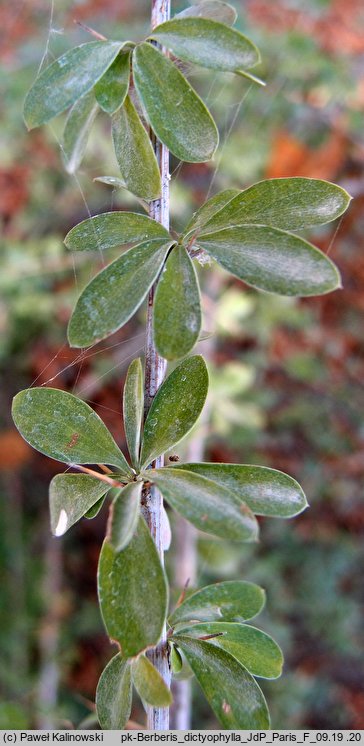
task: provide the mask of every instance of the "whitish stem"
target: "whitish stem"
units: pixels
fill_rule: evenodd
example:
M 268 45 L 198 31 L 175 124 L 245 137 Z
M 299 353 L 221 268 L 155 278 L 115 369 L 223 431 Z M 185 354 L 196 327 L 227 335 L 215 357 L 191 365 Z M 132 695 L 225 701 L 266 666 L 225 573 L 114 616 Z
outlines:
M 174 523 L 174 584 L 177 589 L 183 589 L 188 581 L 189 590 L 197 587 L 197 571 L 198 567 L 197 544 L 198 533 L 194 526 L 177 514 Z M 192 679 L 174 680 L 172 686 L 173 702 L 170 712 L 170 730 L 190 730 L 192 723 Z M 199 429 L 189 441 L 186 454 L 186 462 L 198 462 L 203 461 L 205 454 L 205 437 L 210 417 L 209 404 L 207 401 L 199 422 Z M 204 290 L 204 294 L 211 303 L 205 303 L 208 309 L 207 320 L 208 328 L 213 328 L 213 321 L 215 314 L 215 304 L 221 289 L 220 287 L 221 279 L 219 274 L 212 272 L 208 275 Z M 203 344 L 205 361 L 210 361 L 213 357 L 216 336 L 212 336 Z
M 166 361 L 159 356 L 154 345 L 152 323 L 153 307 L 155 287 L 149 292 L 148 303 L 145 362 L 145 409 L 147 413 L 157 391 L 164 379 L 166 368 Z M 169 151 L 155 136 L 151 135 L 153 146 L 161 172 L 162 188 L 161 197 L 150 204 L 150 216 L 169 229 Z M 164 562 L 163 517 L 163 501 L 159 492 L 153 487 L 148 490 L 144 490 L 143 501 L 143 512 L 155 543 L 162 563 Z M 166 630 L 164 630 L 162 637 L 157 647 L 148 653 L 151 660 L 166 682 L 169 687 L 171 678 L 168 656 Z M 169 730 L 169 709 L 148 707 L 147 712 L 147 727 L 151 730 Z M 152 7 L 151 18 L 152 28 L 169 19 L 170 15 L 170 0 L 152 0 Z M 157 467 L 163 465 L 163 456 L 154 463 Z

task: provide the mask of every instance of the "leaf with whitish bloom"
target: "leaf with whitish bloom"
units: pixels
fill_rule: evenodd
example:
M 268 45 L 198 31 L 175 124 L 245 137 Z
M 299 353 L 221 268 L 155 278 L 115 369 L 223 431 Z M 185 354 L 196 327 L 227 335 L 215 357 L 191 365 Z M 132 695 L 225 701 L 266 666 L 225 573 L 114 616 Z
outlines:
M 169 707 L 173 700 L 171 693 L 165 682 L 160 674 L 151 662 L 144 654 L 133 660 L 131 665 L 132 681 L 142 701 L 153 707 Z
M 123 409 L 124 429 L 131 460 L 133 466 L 137 467 L 139 463 L 139 450 L 144 411 L 144 400 L 143 371 L 140 358 L 136 358 L 129 366 L 125 382 L 123 393 Z
M 167 21 L 153 29 L 150 37 L 169 49 L 174 55 L 182 60 L 212 69 L 230 72 L 252 67 L 260 61 L 259 51 L 249 39 L 236 29 L 231 28 L 217 21 L 201 17 L 186 17 Z
M 140 517 L 137 530 L 127 547 L 118 553 L 106 539 L 100 555 L 98 573 L 98 592 L 102 616 L 109 637 L 120 644 L 122 654 L 126 657 L 133 657 L 148 648 L 157 644 L 161 636 L 166 616 L 168 597 L 166 578 L 153 540 L 143 518 Z
M 161 274 L 156 291 L 153 309 L 153 324 L 155 345 L 160 355 L 168 360 L 174 360 L 184 357 L 194 346 L 199 336 L 201 325 L 201 312 L 199 288 L 197 274 L 193 263 L 186 250 L 181 244 L 172 249 Z
M 205 362 L 201 356 L 193 356 L 183 361 L 168 377 L 159 389 L 149 410 L 145 423 L 143 440 L 140 460 L 142 469 L 149 465 L 152 461 L 178 443 L 192 428 L 201 413 L 208 392 L 208 374 Z
M 71 109 L 66 122 L 62 140 L 62 153 L 66 171 L 71 174 L 75 173 L 81 164 L 86 148 L 89 135 L 96 116 L 100 108 L 95 100 L 93 92 L 91 91 L 76 102 Z
M 41 452 L 50 457 L 68 464 L 88 464 L 103 463 L 117 466 L 122 473 L 130 475 L 131 471 L 123 455 L 103 422 L 88 404 L 71 394 L 57 389 L 43 387 L 27 389 L 18 393 L 14 398 L 12 412 L 15 425 L 28 443 Z
M 261 181 L 236 195 L 229 203 L 213 216 L 207 224 L 208 232 L 243 224 L 254 224 L 267 225 L 289 231 L 294 231 L 328 223 L 342 215 L 350 204 L 351 196 L 342 188 L 327 181 L 302 177 L 272 179 Z
M 49 499 L 51 527 L 52 533 L 56 536 L 61 536 L 73 525 L 90 511 L 110 489 L 110 486 L 99 480 L 91 476 L 84 474 L 59 474 L 54 477 L 50 484 Z
M 102 213 L 96 216 L 84 220 L 69 231 L 64 240 L 66 247 L 74 251 L 102 251 L 131 243 L 144 242 L 160 238 L 166 240 L 170 239 L 170 234 L 161 224 L 145 215 L 139 213 L 119 211 L 114 211 L 107 213 Z
M 84 517 L 90 520 L 97 516 L 100 511 L 102 508 L 105 501 L 105 495 L 99 499 L 84 515 Z
M 270 679 L 278 678 L 282 674 L 283 656 L 281 649 L 271 637 L 257 628 L 244 624 L 221 622 L 206 622 L 188 627 L 184 627 L 177 633 L 196 638 L 201 638 L 208 635 L 215 635 L 208 642 L 225 650 L 237 659 L 252 675 L 263 678 Z
M 107 337 L 119 329 L 127 322 L 140 306 L 159 273 L 172 242 L 166 244 L 160 239 L 140 244 L 130 249 L 95 276 L 82 292 L 77 302 L 68 326 L 68 339 L 71 347 L 86 347 Z
M 98 683 L 96 694 L 96 705 L 97 715 L 102 729 L 107 730 L 123 730 L 128 722 L 130 716 L 132 701 L 132 688 L 130 662 L 122 657 L 120 653 L 113 657 L 109 662 L 102 673 Z
M 135 48 L 133 55 L 133 73 L 135 86 L 148 119 L 156 135 L 171 151 L 177 158 L 189 162 L 203 162 L 212 159 L 218 144 L 218 133 L 215 123 L 205 105 L 174 63 L 149 43 L 143 43 Z
M 130 68 L 130 57 L 131 51 L 121 52 L 116 58 L 112 64 L 95 86 L 94 91 L 97 101 L 101 108 L 109 114 L 113 114 L 124 102 L 129 90 Z
M 230 5 L 219 0 L 205 0 L 205 2 L 194 4 L 174 16 L 174 19 L 199 16 L 198 17 L 208 18 L 232 26 L 235 22 L 237 18 L 237 14 L 234 8 Z
M 144 477 L 156 484 L 166 501 L 187 520 L 200 530 L 223 538 L 238 541 L 256 541 L 258 534 L 258 524 L 250 509 L 231 491 L 197 474 L 191 472 L 165 467 L 166 468 L 147 470 Z
M 207 586 L 197 591 L 184 600 L 174 611 L 169 618 L 169 623 L 173 626 L 183 621 L 217 621 L 244 622 L 258 615 L 264 607 L 265 601 L 265 591 L 257 585 L 246 581 L 226 581 Z
M 216 194 L 209 199 L 194 213 L 192 218 L 183 231 L 182 236 L 185 244 L 188 244 L 191 240 L 191 234 L 198 234 L 206 223 L 208 223 L 213 217 L 218 212 L 236 196 L 240 194 L 240 190 L 234 189 L 227 189 Z
M 109 535 L 109 540 L 116 552 L 122 551 L 130 542 L 137 528 L 138 524 L 140 509 L 140 502 L 143 484 L 140 480 L 139 482 L 131 482 L 122 489 L 113 501 L 111 509 L 111 515 Z
M 125 42 L 93 41 L 77 47 L 67 52 L 40 73 L 27 95 L 24 104 L 24 119 L 28 129 L 42 125 L 58 115 L 90 91 L 106 71 L 124 46 Z
M 172 468 L 187 470 L 201 475 L 229 489 L 248 505 L 255 514 L 283 518 L 290 518 L 302 512 L 307 506 L 307 501 L 304 492 L 296 480 L 282 472 L 266 467 L 250 465 L 213 463 L 187 463 L 185 464 L 177 464 Z
M 171 649 L 170 656 L 171 666 L 171 670 L 173 675 L 177 675 L 182 671 L 183 665 L 183 660 L 181 655 L 177 647 L 170 642 Z
M 122 107 L 112 115 L 112 132 L 115 154 L 123 180 L 127 188 L 135 195 L 148 201 L 158 198 L 161 193 L 161 180 L 159 168 L 155 154 L 149 137 L 129 96 L 127 96 Z
M 175 635 L 174 640 L 182 649 L 209 703 L 223 727 L 232 730 L 264 730 L 270 728 L 270 720 L 267 705 L 262 691 L 250 673 L 230 654 L 226 651 L 205 641 L 192 639 L 184 635 Z
M 198 239 L 198 245 L 217 261 L 224 269 L 255 288 L 282 295 L 308 297 L 327 293 L 341 287 L 340 275 L 334 263 L 321 251 L 303 239 L 291 233 L 263 225 L 252 225 L 248 224 L 223 229 L 213 233 L 202 233 Z M 203 231 L 208 231 L 206 225 Z

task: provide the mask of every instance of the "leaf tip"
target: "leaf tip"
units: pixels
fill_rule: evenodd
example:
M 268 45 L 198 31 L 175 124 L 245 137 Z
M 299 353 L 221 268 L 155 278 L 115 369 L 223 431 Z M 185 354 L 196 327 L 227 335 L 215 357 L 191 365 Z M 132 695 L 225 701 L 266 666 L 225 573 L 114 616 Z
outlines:
M 27 115 L 25 109 L 23 111 L 23 120 L 28 133 L 29 132 L 34 128 L 36 127 L 36 126 Z
M 86 345 L 81 343 L 80 342 L 77 338 L 77 334 L 75 334 L 71 326 L 72 317 L 71 319 L 67 329 L 67 340 L 70 347 L 73 348 L 79 349 L 84 347 L 88 345 Z
M 344 288 L 341 275 L 337 267 L 335 265 L 336 273 L 336 281 L 332 288 L 333 291 L 338 290 L 343 290 Z

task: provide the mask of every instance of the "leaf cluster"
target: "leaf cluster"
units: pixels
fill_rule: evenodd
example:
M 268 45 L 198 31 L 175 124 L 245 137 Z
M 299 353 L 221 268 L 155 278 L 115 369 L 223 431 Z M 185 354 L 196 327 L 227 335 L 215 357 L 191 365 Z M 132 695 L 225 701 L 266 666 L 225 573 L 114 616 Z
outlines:
M 229 581 L 205 587 L 191 595 L 177 606 L 168 618 L 169 631 L 168 636 L 172 671 L 176 679 L 194 674 L 211 706 L 223 727 L 231 729 L 260 729 L 269 728 L 269 714 L 264 696 L 255 678 L 275 679 L 281 675 L 283 660 L 282 652 L 272 638 L 260 630 L 245 623 L 260 613 L 266 601 L 263 589 L 252 583 L 241 581 Z M 161 707 L 171 704 L 171 695 L 163 680 L 144 653 L 140 652 L 136 657 L 128 658 L 119 653 L 111 660 L 102 673 L 97 690 L 96 702 L 98 715 L 102 727 L 109 729 L 124 727 L 130 715 L 133 684 L 144 704 Z
M 94 510 L 111 489 L 113 498 L 108 540 L 118 552 L 125 548 L 132 538 L 137 527 L 143 483 L 156 485 L 171 506 L 202 531 L 231 540 L 255 541 L 258 534 L 258 525 L 254 514 L 287 517 L 298 514 L 306 507 L 306 500 L 298 484 L 290 477 L 274 470 L 257 466 L 222 464 L 179 464 L 150 469 L 150 464 L 185 437 L 195 424 L 202 410 L 208 390 L 208 373 L 202 356 L 193 356 L 184 360 L 169 376 L 159 390 L 148 412 L 143 429 L 143 390 L 142 367 L 139 359 L 133 361 L 129 368 L 124 390 L 123 403 L 125 430 L 130 456 L 130 465 L 101 420 L 86 403 L 71 394 L 55 389 L 42 387 L 25 390 L 16 395 L 13 406 L 14 422 L 24 438 L 37 450 L 70 466 L 81 468 L 82 474 L 69 473 L 58 475 L 52 480 L 50 490 L 51 529 L 58 537 L 83 516 Z M 85 468 L 84 464 L 103 464 L 115 467 L 106 474 Z
M 97 694 L 97 705 L 101 726 L 109 728 L 124 727 L 130 712 L 132 683 L 144 703 L 156 706 L 169 706 L 170 694 L 160 675 L 144 653 L 159 642 L 167 616 L 168 588 L 166 576 L 142 513 L 143 485 L 155 484 L 171 507 L 204 532 L 235 541 L 254 541 L 259 533 L 255 514 L 288 517 L 306 508 L 306 499 L 299 485 L 284 473 L 262 467 L 222 464 L 181 464 L 154 469 L 148 466 L 160 455 L 178 443 L 193 427 L 202 410 L 207 393 L 208 379 L 206 366 L 201 356 L 193 356 L 181 362 L 159 389 L 142 427 L 144 417 L 142 367 L 139 359 L 132 362 L 129 368 L 123 394 L 123 410 L 130 465 L 100 419 L 85 402 L 68 393 L 56 389 L 34 388 L 19 393 L 14 399 L 13 410 L 14 421 L 24 438 L 42 453 L 85 472 L 56 475 L 50 485 L 51 531 L 59 537 L 82 517 L 91 518 L 99 511 L 108 492 L 112 498 L 107 534 L 100 556 L 98 574 L 100 608 L 108 635 L 120 647 L 120 652 L 107 666 L 100 679 Z M 170 640 L 174 660 L 180 660 L 181 652 L 192 669 L 222 724 L 228 727 L 268 727 L 268 712 L 264 698 L 253 676 L 276 677 L 281 672 L 281 653 L 275 643 L 261 631 L 241 624 L 261 611 L 265 594 L 256 586 L 240 581 L 205 589 L 186 599 L 170 616 Z M 107 464 L 115 469 L 90 470 L 85 464 Z M 241 690 L 249 695 L 245 707 L 238 706 Z M 149 599 L 147 616 L 145 612 L 145 598 Z
M 164 55 L 156 45 L 161 44 L 180 60 L 221 71 L 234 73 L 256 79 L 247 72 L 260 61 L 259 52 L 253 43 L 232 26 L 237 16 L 231 7 L 216 0 L 209 0 L 193 7 L 156 27 L 146 39 L 137 44 L 131 41 L 95 41 L 84 44 L 67 52 L 40 74 L 27 95 L 24 106 L 24 118 L 29 129 L 43 125 L 70 107 L 63 137 L 63 151 L 66 169 L 71 173 L 75 172 L 81 163 L 87 143 L 88 136 L 98 111 L 102 110 L 111 117 L 114 148 L 123 183 L 135 196 L 149 201 L 157 198 L 161 191 L 161 181 L 157 161 L 143 119 L 150 125 L 158 138 L 179 159 L 192 162 L 202 162 L 212 159 L 218 145 L 219 136 L 216 125 L 204 103 L 172 59 Z
M 347 208 L 350 198 L 346 191 L 332 183 L 316 179 L 297 177 L 262 181 L 242 191 L 229 189 L 215 195 L 197 211 L 180 236 L 175 237 L 159 224 L 142 214 L 116 211 L 89 218 L 73 228 L 65 238 L 66 247 L 74 251 L 102 251 L 131 243 L 135 244 L 93 278 L 80 295 L 69 324 L 68 337 L 72 347 L 88 346 L 108 336 L 124 325 L 140 306 L 154 282 L 158 280 L 153 311 L 154 338 L 158 353 L 169 360 L 179 359 L 190 352 L 199 338 L 202 319 L 198 278 L 193 260 L 205 254 L 233 275 L 254 288 L 281 295 L 305 297 L 327 293 L 340 287 L 340 276 L 334 264 L 325 254 L 296 233 L 310 227 L 323 225 L 339 217 Z

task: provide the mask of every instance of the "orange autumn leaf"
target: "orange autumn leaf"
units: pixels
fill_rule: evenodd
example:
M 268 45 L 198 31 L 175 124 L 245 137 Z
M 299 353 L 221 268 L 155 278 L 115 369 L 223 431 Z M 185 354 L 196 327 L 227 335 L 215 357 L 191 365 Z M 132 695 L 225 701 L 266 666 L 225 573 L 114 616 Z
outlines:
M 265 173 L 267 178 L 273 178 L 299 176 L 332 180 L 337 174 L 345 159 L 345 136 L 339 131 L 332 132 L 324 144 L 314 150 L 288 132 L 283 130 L 278 133 L 274 139 L 270 156 Z
M 14 428 L 13 428 L 0 432 L 0 471 L 12 470 L 21 466 L 29 460 L 32 456 L 32 450 L 19 434 Z

